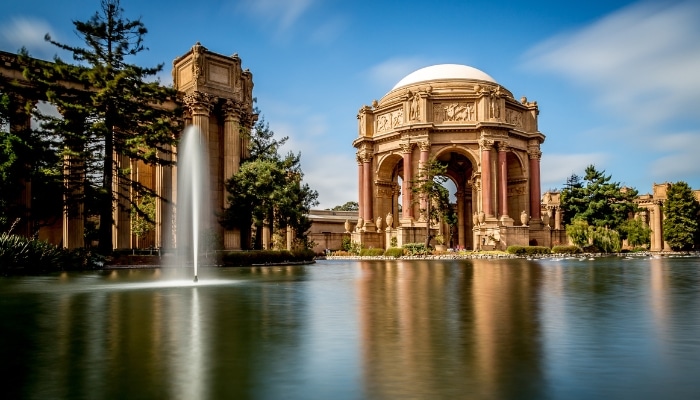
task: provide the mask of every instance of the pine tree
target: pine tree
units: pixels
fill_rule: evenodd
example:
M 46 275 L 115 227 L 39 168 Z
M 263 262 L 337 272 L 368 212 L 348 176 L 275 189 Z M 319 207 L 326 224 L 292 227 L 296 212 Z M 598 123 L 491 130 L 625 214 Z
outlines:
M 663 236 L 673 250 L 690 250 L 700 237 L 700 226 L 698 222 L 698 214 L 700 211 L 700 206 L 687 182 L 680 181 L 670 185 L 667 191 L 667 198 L 663 205 L 663 210 L 665 217 L 663 224 Z
M 62 139 L 66 154 L 81 160 L 83 165 L 70 179 L 89 180 L 96 198 L 95 210 L 99 217 L 99 245 L 102 252 L 112 251 L 112 205 L 122 192 L 114 186 L 127 186 L 139 194 L 155 195 L 155 193 L 129 179 L 129 168 L 117 168 L 117 160 L 122 157 L 143 161 L 148 164 L 168 164 L 160 155 L 169 153 L 170 145 L 174 144 L 175 120 L 172 110 L 163 107 L 163 103 L 174 97 L 176 91 L 162 86 L 151 78 L 162 70 L 163 64 L 147 68 L 128 63 L 127 58 L 146 50 L 143 43 L 147 30 L 142 22 L 125 18 L 119 0 L 101 0 L 101 9 L 87 21 L 74 21 L 75 32 L 84 42 L 85 47 L 64 44 L 54 41 L 47 33 L 46 40 L 71 54 L 76 65 L 69 64 L 57 57 L 52 64 L 41 64 L 38 73 L 31 67 L 25 69 L 25 76 L 46 92 L 48 100 L 56 105 L 66 118 L 64 123 L 52 120 L 49 124 Z M 69 119 L 73 121 L 73 126 L 66 125 Z

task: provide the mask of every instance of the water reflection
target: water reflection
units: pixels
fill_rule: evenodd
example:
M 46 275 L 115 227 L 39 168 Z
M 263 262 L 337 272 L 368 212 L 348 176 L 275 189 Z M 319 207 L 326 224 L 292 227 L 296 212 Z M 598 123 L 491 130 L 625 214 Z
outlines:
M 662 259 L 548 260 L 399 261 L 325 262 L 310 266 L 267 267 L 201 270 L 201 285 L 176 284 L 190 276 L 187 270 L 136 270 L 0 279 L 0 358 L 6 398 L 222 398 L 307 399 L 466 398 L 485 399 L 692 398 L 700 392 L 700 339 L 700 266 L 697 259 Z

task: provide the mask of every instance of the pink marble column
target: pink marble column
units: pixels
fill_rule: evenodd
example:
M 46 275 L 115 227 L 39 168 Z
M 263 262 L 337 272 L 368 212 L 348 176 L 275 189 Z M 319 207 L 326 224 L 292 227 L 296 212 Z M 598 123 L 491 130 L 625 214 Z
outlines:
M 530 214 L 532 220 L 541 220 L 541 207 L 540 200 L 541 196 L 540 171 L 540 164 L 541 152 L 538 146 L 528 151 L 529 158 L 530 178 Z
M 425 173 L 424 169 L 427 164 L 429 159 L 430 143 L 429 141 L 423 141 L 418 144 L 420 149 L 419 164 L 419 170 L 421 174 Z M 427 201 L 425 195 L 421 195 L 420 202 L 420 210 L 426 210 L 427 206 Z
M 364 164 L 362 161 L 359 150 L 356 157 L 358 166 L 358 217 L 364 218 L 364 177 L 363 168 Z
M 365 154 L 363 158 L 363 181 L 364 185 L 363 190 L 363 201 L 364 213 L 363 217 L 365 221 L 372 221 L 373 208 L 372 199 L 372 168 L 371 164 L 372 158 L 370 154 Z
M 499 143 L 498 148 L 498 157 L 499 179 L 499 191 L 500 215 L 502 217 L 508 217 L 508 206 L 507 183 L 508 178 L 507 175 L 507 157 L 508 145 L 505 143 Z
M 413 178 L 412 173 L 412 152 L 413 144 L 409 143 L 401 144 L 403 155 L 404 174 L 403 178 L 402 209 L 402 218 L 413 218 L 412 199 L 411 182 Z
M 458 190 L 456 194 L 458 224 L 457 222 L 458 232 L 458 246 L 465 249 L 466 243 L 465 215 L 464 192 L 463 190 Z
M 482 198 L 482 209 L 486 216 L 493 216 L 492 198 L 491 152 L 493 145 L 493 141 L 483 139 L 480 141 L 481 151 L 481 176 Z

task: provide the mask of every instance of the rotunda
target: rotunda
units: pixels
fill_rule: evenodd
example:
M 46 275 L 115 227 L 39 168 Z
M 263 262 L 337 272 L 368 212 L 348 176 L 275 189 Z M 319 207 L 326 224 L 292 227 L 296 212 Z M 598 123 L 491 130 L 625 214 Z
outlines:
M 394 236 L 398 245 L 424 241 L 427 221 L 424 215 L 425 199 L 416 199 L 411 187 L 425 164 L 433 158 L 447 165 L 447 176 L 455 185 L 457 224 L 449 232 L 451 246 L 466 249 L 504 249 L 510 245 L 526 245 L 546 241 L 541 219 L 540 196 L 540 146 L 546 138 L 537 127 L 538 105 L 522 97 L 518 102 L 511 92 L 486 73 L 470 66 L 454 64 L 440 64 L 426 67 L 413 72 L 403 78 L 382 98 L 360 108 L 358 115 L 358 136 L 352 143 L 357 150 L 360 222 L 353 232 L 353 239 L 369 247 L 387 247 Z M 447 227 L 438 225 L 430 227 L 442 232 Z

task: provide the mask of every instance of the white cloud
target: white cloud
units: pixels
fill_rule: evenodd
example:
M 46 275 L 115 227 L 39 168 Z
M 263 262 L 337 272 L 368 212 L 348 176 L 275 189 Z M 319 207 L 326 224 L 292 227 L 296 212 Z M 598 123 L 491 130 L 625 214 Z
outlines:
M 52 33 L 52 39 L 57 40 L 49 23 L 43 20 L 30 18 L 17 17 L 12 19 L 0 28 L 0 38 L 4 47 L 13 51 L 18 50 L 22 47 L 25 47 L 31 55 L 41 58 L 47 58 L 52 57 L 55 53 L 57 48 L 43 39 L 47 33 Z
M 558 36 L 538 45 L 526 54 L 526 62 L 529 67 L 560 74 L 590 89 L 597 98 L 600 107 L 613 114 L 639 126 L 662 123 L 679 118 L 697 119 L 697 105 L 700 100 L 700 48 L 700 3 L 688 1 L 667 6 L 651 3 L 640 3 L 611 14 L 578 31 Z
M 698 155 L 700 155 L 700 132 L 685 132 L 666 136 L 663 140 L 657 143 L 659 150 L 667 152 L 666 155 L 655 160 L 651 163 L 649 167 L 652 177 L 659 181 L 668 181 L 687 180 L 687 177 L 696 177 L 700 176 L 700 164 L 698 161 Z
M 425 59 L 418 57 L 403 57 L 401 58 L 391 58 L 371 67 L 368 72 L 370 80 L 375 84 L 385 87 L 387 91 L 408 74 L 428 65 L 428 63 Z
M 277 24 L 279 31 L 284 31 L 290 28 L 314 2 L 314 0 L 243 0 L 239 2 L 239 7 L 246 12 L 269 22 Z
M 599 169 L 604 169 L 604 163 L 611 157 L 605 153 L 569 154 L 552 154 L 548 153 L 541 159 L 541 187 L 547 189 L 552 188 L 560 188 L 572 174 L 576 174 L 581 175 L 587 166 L 593 164 Z

